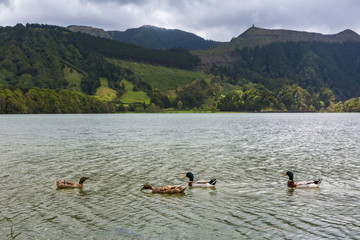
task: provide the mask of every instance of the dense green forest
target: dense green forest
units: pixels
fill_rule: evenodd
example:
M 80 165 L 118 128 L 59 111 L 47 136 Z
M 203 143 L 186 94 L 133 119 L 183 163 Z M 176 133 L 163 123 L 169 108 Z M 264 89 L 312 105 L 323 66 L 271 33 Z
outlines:
M 92 96 L 67 90 L 55 90 L 33 88 L 25 92 L 18 89 L 13 90 L 7 89 L 0 89 L 0 114 L 12 114 L 23 113 L 27 114 L 38 113 L 110 113 L 116 111 L 116 107 L 114 104 L 102 102 Z
M 13 27 L 0 27 L 0 113 L 83 113 L 136 111 L 134 112 L 193 111 L 310 111 L 360 112 L 360 43 L 290 42 L 278 42 L 262 46 L 238 48 L 233 54 L 235 59 L 232 64 L 224 65 L 213 64 L 209 72 L 200 71 L 202 64 L 197 56 L 191 55 L 186 49 L 155 50 L 70 31 L 62 27 L 29 23 L 25 26 L 19 24 Z
M 231 111 L 244 110 L 250 110 L 255 108 L 249 106 L 248 103 L 242 104 L 240 99 L 238 104 L 233 103 L 240 98 L 248 99 L 246 92 L 247 90 L 246 84 L 250 82 L 267 90 L 271 97 L 266 97 L 259 92 L 259 95 L 270 100 L 274 98 L 282 104 L 268 104 L 268 106 L 273 106 L 277 109 L 284 109 L 293 111 L 300 110 L 321 110 L 334 111 L 333 106 L 341 101 L 359 97 L 360 93 L 360 43 L 356 42 L 348 43 L 300 42 L 277 42 L 265 46 L 252 48 L 246 47 L 236 50 L 236 56 L 237 60 L 234 64 L 227 66 L 213 65 L 210 71 L 216 76 L 219 76 L 227 82 L 234 85 L 244 86 L 242 93 L 234 93 L 230 96 L 226 96 L 219 104 L 219 109 Z M 337 107 L 335 111 L 348 111 L 348 109 Z M 265 109 L 263 103 L 259 103 L 257 109 Z M 235 101 L 231 101 L 235 96 Z
M 331 89 L 340 100 L 345 100 L 354 97 L 358 97 L 360 92 L 360 43 L 345 43 L 299 42 L 287 42 L 285 43 L 280 42 L 260 47 L 238 49 L 236 53 L 239 60 L 230 67 L 224 68 L 213 68 L 213 74 L 223 74 L 233 79 L 235 82 L 244 78 L 252 82 L 262 84 L 271 90 L 281 87 L 284 84 L 297 84 L 307 90 L 318 92 L 324 87 Z

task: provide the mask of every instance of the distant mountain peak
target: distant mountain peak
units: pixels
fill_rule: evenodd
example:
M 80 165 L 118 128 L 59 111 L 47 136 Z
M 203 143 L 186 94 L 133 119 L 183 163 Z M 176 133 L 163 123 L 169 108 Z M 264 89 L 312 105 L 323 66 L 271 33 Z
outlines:
M 159 30 L 163 31 L 168 29 L 164 28 L 163 28 L 152 25 L 144 25 L 139 28 L 142 28 L 153 30 L 156 30 L 161 31 Z
M 209 48 L 217 46 L 222 43 L 220 42 L 206 40 L 192 33 L 191 33 L 176 29 L 170 29 L 162 28 L 151 25 L 144 25 L 140 27 L 128 29 L 124 32 L 116 31 L 108 31 L 109 35 L 115 40 L 133 44 L 147 48 L 157 49 L 161 49 L 163 50 L 172 48 L 179 47 L 189 50 Z
M 257 45 L 265 45 L 274 42 L 284 42 L 288 41 L 297 42 L 301 41 L 318 42 L 328 42 L 332 43 L 337 42 L 356 42 L 360 41 L 360 35 L 353 31 L 349 29 L 347 29 L 337 34 L 324 34 L 311 32 L 290 30 L 278 29 L 268 29 L 252 26 L 243 33 L 236 38 L 233 39 L 232 42 L 241 41 L 245 39 L 257 39 Z
M 349 39 L 353 38 L 354 39 L 360 39 L 360 35 L 359 35 L 355 32 L 353 30 L 347 29 L 337 34 L 338 35 L 342 36 L 346 36 Z
M 344 33 L 358 35 L 357 33 L 350 29 L 346 29 L 343 31 L 339 33 Z

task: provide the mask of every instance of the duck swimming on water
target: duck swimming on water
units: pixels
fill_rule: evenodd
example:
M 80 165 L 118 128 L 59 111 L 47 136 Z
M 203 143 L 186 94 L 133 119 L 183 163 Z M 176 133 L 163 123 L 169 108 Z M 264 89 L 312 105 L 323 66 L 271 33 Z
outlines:
M 182 178 L 188 177 L 186 178 L 189 178 L 188 186 L 190 187 L 197 188 L 204 188 L 215 187 L 216 181 L 216 179 L 206 180 L 200 180 L 194 181 L 194 177 L 193 173 L 189 172 Z
M 179 186 L 173 185 L 168 185 L 163 187 L 155 188 L 149 184 L 145 184 L 142 188 L 141 190 L 147 189 L 151 190 L 152 193 L 167 194 L 183 193 L 185 191 L 186 187 Z
M 83 188 L 83 185 L 85 181 L 86 180 L 90 178 L 86 177 L 82 177 L 79 181 L 78 183 L 73 181 L 61 180 L 57 180 L 56 179 L 55 184 L 58 186 L 56 187 L 61 189 L 64 188 Z
M 295 188 L 318 188 L 320 186 L 322 179 L 315 180 L 311 181 L 306 181 L 294 182 L 293 178 L 293 173 L 291 171 L 287 171 L 283 176 L 289 176 L 289 179 L 287 183 L 288 187 Z

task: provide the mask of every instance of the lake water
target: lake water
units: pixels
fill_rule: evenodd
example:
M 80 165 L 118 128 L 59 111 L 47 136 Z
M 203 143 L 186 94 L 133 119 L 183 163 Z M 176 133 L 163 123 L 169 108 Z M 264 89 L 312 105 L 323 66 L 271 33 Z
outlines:
M 16 239 L 360 239 L 360 114 L 291 113 L 287 114 L 243 114 L 121 114 L 87 115 L 0 115 L 0 239 L 10 239 L 11 230 Z M 187 185 L 187 179 L 181 177 L 191 170 L 197 178 L 217 178 L 216 189 L 187 189 L 183 195 L 158 195 L 140 191 L 143 184 L 148 183 L 156 187 L 167 185 Z M 287 189 L 287 178 L 281 175 L 288 170 L 293 171 L 295 180 L 324 179 L 319 189 Z M 83 190 L 56 190 L 55 179 L 79 180 L 83 175 L 91 178 L 85 182 Z

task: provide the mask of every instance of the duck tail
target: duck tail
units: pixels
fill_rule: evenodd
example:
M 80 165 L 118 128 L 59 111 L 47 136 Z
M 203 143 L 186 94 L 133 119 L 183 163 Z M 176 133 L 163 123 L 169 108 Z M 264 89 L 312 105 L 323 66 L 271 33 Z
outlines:
M 322 180 L 323 179 L 317 179 L 319 180 L 315 180 L 314 183 L 315 184 L 320 184 Z
M 209 182 L 210 185 L 215 185 L 216 183 L 216 179 L 211 179 Z

